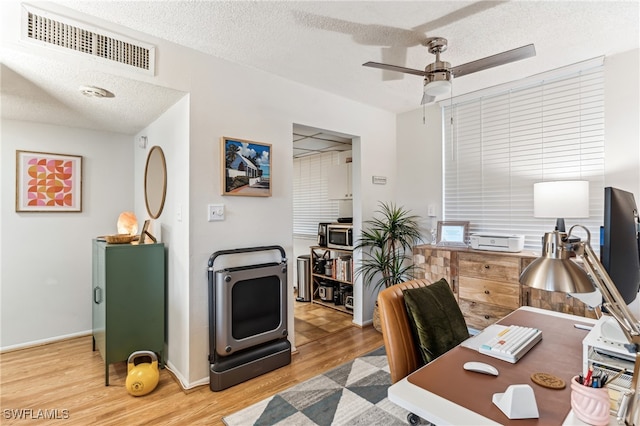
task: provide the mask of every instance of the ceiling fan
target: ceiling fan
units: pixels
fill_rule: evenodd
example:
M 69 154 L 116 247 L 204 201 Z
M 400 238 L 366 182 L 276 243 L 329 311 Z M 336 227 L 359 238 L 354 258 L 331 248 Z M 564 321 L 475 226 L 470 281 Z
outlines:
M 437 57 L 434 63 L 427 65 L 424 71 L 376 62 L 367 62 L 362 65 L 364 66 L 406 73 L 424 77 L 424 89 L 421 105 L 433 102 L 437 96 L 446 94 L 450 92 L 452 79 L 476 72 L 535 56 L 535 48 L 533 44 L 527 45 L 490 56 L 461 65 L 453 67 L 447 62 L 440 60 L 440 54 L 447 50 L 447 38 L 436 37 L 428 40 L 425 44 L 429 52 Z

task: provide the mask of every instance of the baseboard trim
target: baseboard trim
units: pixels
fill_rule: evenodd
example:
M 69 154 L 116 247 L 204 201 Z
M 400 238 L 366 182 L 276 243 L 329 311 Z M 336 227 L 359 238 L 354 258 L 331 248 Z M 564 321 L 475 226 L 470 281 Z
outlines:
M 0 347 L 0 353 L 10 352 L 25 349 L 36 347 L 49 344 L 72 339 L 80 337 L 84 337 L 92 335 L 92 330 L 87 330 L 81 332 L 68 334 L 45 339 L 27 342 L 14 345 L 4 346 L 6 347 Z

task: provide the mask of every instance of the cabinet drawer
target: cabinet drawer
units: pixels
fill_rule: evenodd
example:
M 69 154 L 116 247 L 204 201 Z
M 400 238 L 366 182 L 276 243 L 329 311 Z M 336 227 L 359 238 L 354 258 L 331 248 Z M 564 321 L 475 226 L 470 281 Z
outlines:
M 520 269 L 520 259 L 515 257 L 488 255 L 490 256 L 473 253 L 458 253 L 458 272 L 460 276 L 474 277 L 502 281 L 517 283 L 519 279 Z
M 460 307 L 465 319 L 467 326 L 478 330 L 482 330 L 488 326 L 498 321 L 513 311 L 512 309 L 497 306 L 460 298 L 459 303 Z
M 460 299 L 465 299 L 488 303 L 499 306 L 511 309 L 517 309 L 520 305 L 520 284 L 515 284 L 460 276 L 459 281 L 459 286 L 458 291 Z

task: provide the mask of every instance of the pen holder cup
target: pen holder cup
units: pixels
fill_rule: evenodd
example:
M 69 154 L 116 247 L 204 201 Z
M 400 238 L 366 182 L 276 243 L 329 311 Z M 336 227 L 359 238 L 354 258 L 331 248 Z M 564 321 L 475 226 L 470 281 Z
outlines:
M 571 406 L 577 418 L 590 425 L 597 426 L 602 426 L 609 425 L 610 417 L 610 401 L 608 388 L 594 388 L 582 385 L 577 380 L 577 375 L 571 379 Z

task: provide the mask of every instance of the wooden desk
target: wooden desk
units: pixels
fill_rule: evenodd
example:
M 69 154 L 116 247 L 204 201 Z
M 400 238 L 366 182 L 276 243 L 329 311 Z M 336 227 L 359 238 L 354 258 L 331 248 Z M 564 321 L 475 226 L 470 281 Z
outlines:
M 493 425 L 498 424 L 523 426 L 534 425 L 558 425 L 564 422 L 570 411 L 570 379 L 582 370 L 582 342 L 588 331 L 575 328 L 576 323 L 592 325 L 596 320 L 530 307 L 522 307 L 501 320 L 498 324 L 534 327 L 542 330 L 542 340 L 515 364 L 490 357 L 468 348 L 458 346 L 390 387 L 388 391 L 389 400 L 436 425 Z M 540 417 L 536 419 L 510 420 L 492 401 L 493 393 L 503 393 L 510 384 L 529 384 L 534 390 Z M 530 375 L 535 372 L 547 372 L 563 379 L 567 385 L 563 390 L 548 389 L 531 382 Z M 479 361 L 493 365 L 500 371 L 497 377 L 470 372 L 463 369 L 463 364 L 468 361 Z

